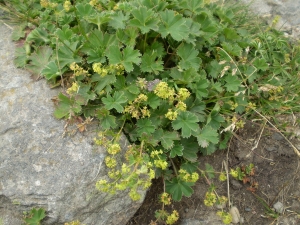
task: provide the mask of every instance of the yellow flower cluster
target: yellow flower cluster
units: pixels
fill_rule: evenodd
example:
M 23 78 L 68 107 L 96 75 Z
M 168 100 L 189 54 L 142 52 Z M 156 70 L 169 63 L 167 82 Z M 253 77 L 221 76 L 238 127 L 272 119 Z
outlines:
M 212 192 L 206 192 L 205 199 L 204 198 L 204 203 L 205 205 L 210 207 L 211 206 L 212 206 L 216 203 L 217 199 L 216 195 Z
M 196 172 L 191 173 L 193 174 L 188 173 L 186 170 L 182 169 L 179 170 L 179 175 L 181 179 L 187 182 L 193 182 L 193 183 L 197 181 L 199 178 L 199 174 Z
M 154 165 L 158 168 L 162 168 L 160 169 L 165 170 L 167 168 L 168 164 L 166 161 L 159 159 L 158 160 L 154 160 Z
M 59 4 L 50 2 L 47 0 L 41 0 L 40 3 L 40 5 L 44 8 L 54 8 Z
M 228 213 L 223 211 L 219 211 L 218 210 L 217 215 L 220 216 L 224 224 L 230 224 L 232 221 L 232 216 Z
M 94 7 L 98 10 L 100 10 L 98 11 L 102 10 L 102 6 L 101 5 L 98 1 L 99 0 L 92 0 L 88 3 L 93 7 Z
M 80 87 L 78 84 L 79 83 L 73 82 L 71 87 L 66 90 L 67 94 L 72 95 L 78 92 L 78 91 Z
M 87 70 L 85 70 L 77 64 L 74 62 L 70 64 L 70 68 L 74 73 L 75 76 L 78 76 L 83 75 L 88 76 L 89 74 Z
M 233 169 L 231 169 L 230 172 L 231 176 L 235 178 L 239 177 L 238 176 L 238 171 Z
M 150 112 L 147 106 L 142 106 L 140 105 L 148 100 L 148 97 L 144 94 L 140 94 L 134 101 L 129 103 L 129 105 L 125 107 L 124 112 L 127 113 L 131 114 L 131 117 L 138 119 L 141 117 L 143 118 L 148 117 L 150 117 Z
M 175 111 L 172 111 L 172 109 L 168 109 L 168 111 L 165 115 L 166 118 L 170 120 L 176 120 L 176 119 L 178 115 L 179 114 Z
M 119 144 L 113 144 L 109 145 L 109 146 L 107 150 L 108 153 L 114 155 L 120 152 L 121 150 L 121 148 Z
M 97 73 L 102 77 L 107 76 L 105 75 L 110 74 L 123 75 L 124 73 L 124 66 L 120 64 L 114 65 L 111 64 L 107 66 L 104 66 L 100 63 L 94 63 L 92 67 L 94 72 Z
M 160 199 L 161 202 L 166 205 L 170 205 L 171 203 L 171 198 L 169 194 L 165 192 L 161 194 Z
M 130 164 L 124 163 L 118 169 L 116 157 L 115 159 L 116 154 L 120 153 L 121 149 L 120 145 L 115 143 L 110 143 L 112 141 L 107 139 L 105 141 L 109 143 L 102 143 L 107 147 L 107 150 L 110 155 L 105 157 L 105 164 L 111 170 L 108 172 L 108 176 L 111 181 L 104 179 L 99 180 L 96 184 L 96 188 L 101 191 L 106 192 L 114 195 L 117 191 L 121 191 L 130 188 L 129 196 L 130 196 L 132 200 L 139 200 L 141 197 L 137 190 L 140 186 L 145 189 L 149 188 L 152 185 L 151 180 L 155 177 L 155 173 L 153 169 L 153 164 L 149 160 L 149 156 L 141 154 L 140 150 L 140 146 L 132 145 L 128 146 L 128 149 L 125 155 L 126 160 L 130 162 Z M 99 139 L 95 139 L 104 142 L 105 138 L 105 132 L 99 132 L 98 135 Z
M 168 111 L 165 115 L 166 118 L 170 120 L 176 120 L 176 119 L 178 115 L 179 114 L 175 111 L 172 111 L 172 109 L 168 109 Z
M 190 95 L 190 92 L 185 88 L 180 88 L 178 91 L 178 100 L 183 101 L 187 99 Z
M 225 172 L 221 172 L 219 176 L 219 180 L 222 181 L 226 181 L 227 179 Z
M 85 224 L 81 224 L 79 220 L 75 220 L 77 221 L 67 222 L 69 223 L 64 223 L 64 225 L 83 225 Z
M 159 82 L 156 86 L 154 90 L 154 93 L 159 97 L 163 99 L 168 99 L 170 104 L 172 104 L 176 103 L 175 107 L 176 109 L 175 110 L 171 109 L 168 109 L 168 111 L 165 115 L 166 118 L 170 120 L 176 120 L 176 119 L 178 115 L 178 111 L 186 111 L 187 106 L 186 105 L 183 101 L 187 99 L 190 95 L 190 92 L 185 88 L 179 88 L 178 92 L 176 94 L 174 89 L 169 87 L 167 83 L 165 82 Z
M 105 159 L 106 166 L 109 168 L 113 168 L 116 167 L 117 164 L 116 159 L 113 158 L 109 156 L 108 155 Z
M 157 84 L 154 90 L 154 93 L 159 97 L 163 99 L 168 99 L 173 101 L 175 93 L 175 90 L 172 88 L 168 87 L 168 84 L 165 82 L 161 82 Z
M 69 12 L 71 8 L 71 4 L 72 5 L 70 1 L 65 1 L 63 6 L 66 12 Z
M 175 108 L 176 107 L 178 110 L 185 111 L 186 111 L 186 104 L 184 102 L 180 101 L 176 104 Z
M 145 89 L 147 85 L 147 82 L 145 78 L 137 78 L 136 85 L 141 89 Z
M 171 213 L 173 214 L 171 214 L 167 217 L 166 224 L 174 224 L 179 218 L 179 213 L 175 210 Z
M 129 195 L 133 201 L 137 201 L 140 200 L 141 196 L 137 191 L 137 189 L 133 188 L 132 188 L 129 193 Z

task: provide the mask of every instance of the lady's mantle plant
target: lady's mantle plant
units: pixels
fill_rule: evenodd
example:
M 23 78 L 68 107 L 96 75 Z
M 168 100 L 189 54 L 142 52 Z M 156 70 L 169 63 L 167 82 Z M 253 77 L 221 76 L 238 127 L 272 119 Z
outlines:
M 299 86 L 299 48 L 292 49 L 287 40 L 278 32 L 257 25 L 234 7 L 225 7 L 220 3 L 212 3 L 208 0 L 138 0 L 124 1 L 94 0 L 70 1 L 26 0 L 20 1 L 14 0 L 5 3 L 15 7 L 13 12 L 19 16 L 23 16 L 26 20 L 13 34 L 14 40 L 25 39 L 24 46 L 17 49 L 15 62 L 17 66 L 28 68 L 38 76 L 44 77 L 55 86 L 63 86 L 65 91 L 58 95 L 58 104 L 55 113 L 55 117 L 71 120 L 80 116 L 87 118 L 97 118 L 102 128 L 95 140 L 96 144 L 104 145 L 108 152 L 105 162 L 109 170 L 108 177 L 99 180 L 96 185 L 99 190 L 112 193 L 129 188 L 129 196 L 136 201 L 140 198 L 138 187 L 149 188 L 154 177 L 163 177 L 165 190 L 161 197 L 162 204 L 167 205 L 171 199 L 178 201 L 184 196 L 190 197 L 193 192 L 192 187 L 199 178 L 197 158 L 199 154 L 211 154 L 218 149 L 224 149 L 232 131 L 243 126 L 243 119 L 255 108 L 266 115 L 276 112 L 296 110 L 300 107 L 293 103 L 298 96 L 295 91 Z M 132 144 L 128 147 L 123 160 L 118 157 L 121 147 L 118 142 L 122 132 L 127 135 Z M 178 219 L 177 211 L 170 214 L 163 210 L 156 213 L 170 225 Z M 285 85 L 289 85 L 289 89 L 284 89 Z M 82 128 L 85 122 L 77 126 Z

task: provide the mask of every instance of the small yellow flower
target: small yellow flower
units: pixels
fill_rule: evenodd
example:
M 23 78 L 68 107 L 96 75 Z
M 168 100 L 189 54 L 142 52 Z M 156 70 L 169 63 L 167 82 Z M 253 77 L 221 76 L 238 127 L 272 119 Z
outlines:
M 160 159 L 158 160 L 154 160 L 154 165 L 158 168 L 162 168 L 160 169 L 165 170 L 167 168 L 168 164 L 167 162 Z
M 185 88 L 180 88 L 178 91 L 178 98 L 180 101 L 184 101 L 186 99 L 190 96 L 190 92 Z
M 221 172 L 219 176 L 219 180 L 222 181 L 226 181 L 227 179 L 226 174 L 223 172 Z
M 150 117 L 150 112 L 147 108 L 146 105 L 145 108 L 144 106 L 142 110 L 141 108 L 142 118 L 149 117 Z
M 216 195 L 212 192 L 207 192 L 205 196 L 204 203 L 206 206 L 213 206 L 217 199 Z
M 171 203 L 171 198 L 169 194 L 165 192 L 161 194 L 160 199 L 161 202 L 166 205 L 170 205 Z
M 78 92 L 78 91 L 80 87 L 76 82 L 73 82 L 71 87 L 66 90 L 67 94 L 72 95 Z
M 166 222 L 168 224 L 174 224 L 179 218 L 179 213 L 175 210 L 174 210 L 171 215 L 168 216 Z
M 230 173 L 232 177 L 237 178 L 238 176 L 238 171 L 232 169 L 231 168 Z
M 186 111 L 186 104 L 184 102 L 180 101 L 179 101 L 175 107 L 179 110 L 184 111 Z
M 130 190 L 129 194 L 130 198 L 134 201 L 136 201 L 140 200 L 141 196 L 137 191 L 137 190 L 133 188 L 133 189 Z
M 63 6 L 66 12 L 70 11 L 71 7 L 71 5 L 72 5 L 70 1 L 65 1 Z
M 111 144 L 108 148 L 107 150 L 109 154 L 115 155 L 116 154 L 120 152 L 121 150 L 121 148 L 119 144 Z
M 40 4 L 43 8 L 47 8 L 49 5 L 49 4 L 48 0 L 41 0 L 40 3 Z
M 115 159 L 109 156 L 108 155 L 105 159 L 106 166 L 109 168 L 113 168 L 116 167 L 117 163 Z
M 174 113 L 170 108 L 167 113 L 165 115 L 166 118 L 170 120 L 176 120 L 176 119 L 178 115 L 179 114 L 175 111 Z

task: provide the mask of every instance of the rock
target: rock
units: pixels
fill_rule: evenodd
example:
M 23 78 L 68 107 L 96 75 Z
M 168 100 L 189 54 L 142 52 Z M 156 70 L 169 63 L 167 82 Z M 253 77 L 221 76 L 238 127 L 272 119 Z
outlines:
M 230 179 L 230 181 L 231 187 L 235 190 L 237 190 L 243 187 L 243 185 L 241 184 L 242 183 L 234 179 Z
M 284 140 L 284 138 L 280 133 L 276 132 L 275 131 L 272 135 L 272 139 L 275 140 L 279 141 Z
M 229 212 L 232 217 L 232 223 L 235 224 L 239 223 L 240 221 L 240 215 L 239 211 L 237 207 L 233 206 L 229 211 Z
M 280 202 L 276 202 L 273 206 L 276 212 L 282 214 L 284 209 L 284 207 L 282 203 Z
M 102 224 L 117 225 L 124 225 L 134 214 L 141 204 L 144 197 L 145 192 L 141 192 L 143 196 L 140 202 L 132 202 L 125 191 L 113 196 L 103 193 L 97 192 L 95 188 L 95 182 L 107 174 L 103 161 L 107 150 L 98 146 L 94 146 L 92 140 L 95 136 L 97 128 L 96 124 L 89 127 L 88 132 L 82 134 L 78 132 L 74 135 L 63 137 L 64 121 L 56 120 L 53 116 L 53 105 L 50 99 L 57 94 L 59 90 L 50 90 L 45 80 L 32 81 L 28 72 L 17 69 L 12 65 L 14 46 L 9 40 L 11 32 L 4 25 L 0 25 L 0 146 L 0 220 L 3 225 L 21 225 L 23 211 L 29 211 L 34 207 L 46 209 L 46 217 L 42 224 L 63 224 L 77 219 L 85 225 L 98 225 Z M 121 139 L 122 147 L 126 148 L 127 140 L 123 135 Z

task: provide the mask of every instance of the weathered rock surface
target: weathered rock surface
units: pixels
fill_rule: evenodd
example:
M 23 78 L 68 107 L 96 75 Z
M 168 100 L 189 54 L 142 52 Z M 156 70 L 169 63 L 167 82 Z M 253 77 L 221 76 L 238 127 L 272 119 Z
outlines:
M 266 19 L 270 24 L 275 17 L 275 16 L 279 16 L 280 18 L 276 26 L 277 29 L 283 31 L 289 36 L 296 39 L 300 39 L 300 1 L 294 0 L 241 0 L 249 5 L 253 12 L 257 13 Z
M 57 94 L 59 90 L 51 90 L 44 79 L 36 82 L 31 80 L 28 72 L 14 68 L 13 62 L 14 46 L 10 40 L 10 30 L 1 23 L 0 28 L 0 217 L 5 225 L 18 225 L 22 223 L 23 211 L 29 211 L 34 207 L 41 207 L 45 209 L 47 216 L 43 224 L 60 224 L 77 219 L 87 225 L 124 225 L 133 215 L 142 202 L 132 202 L 125 192 L 112 196 L 97 192 L 95 188 L 95 182 L 107 174 L 103 161 L 106 154 L 105 149 L 93 145 L 92 139 L 96 134 L 96 127 L 83 134 L 78 133 L 73 136 L 62 137 L 64 122 L 56 120 L 53 116 L 53 105 L 50 99 Z M 124 149 L 128 143 L 124 136 L 121 141 Z

